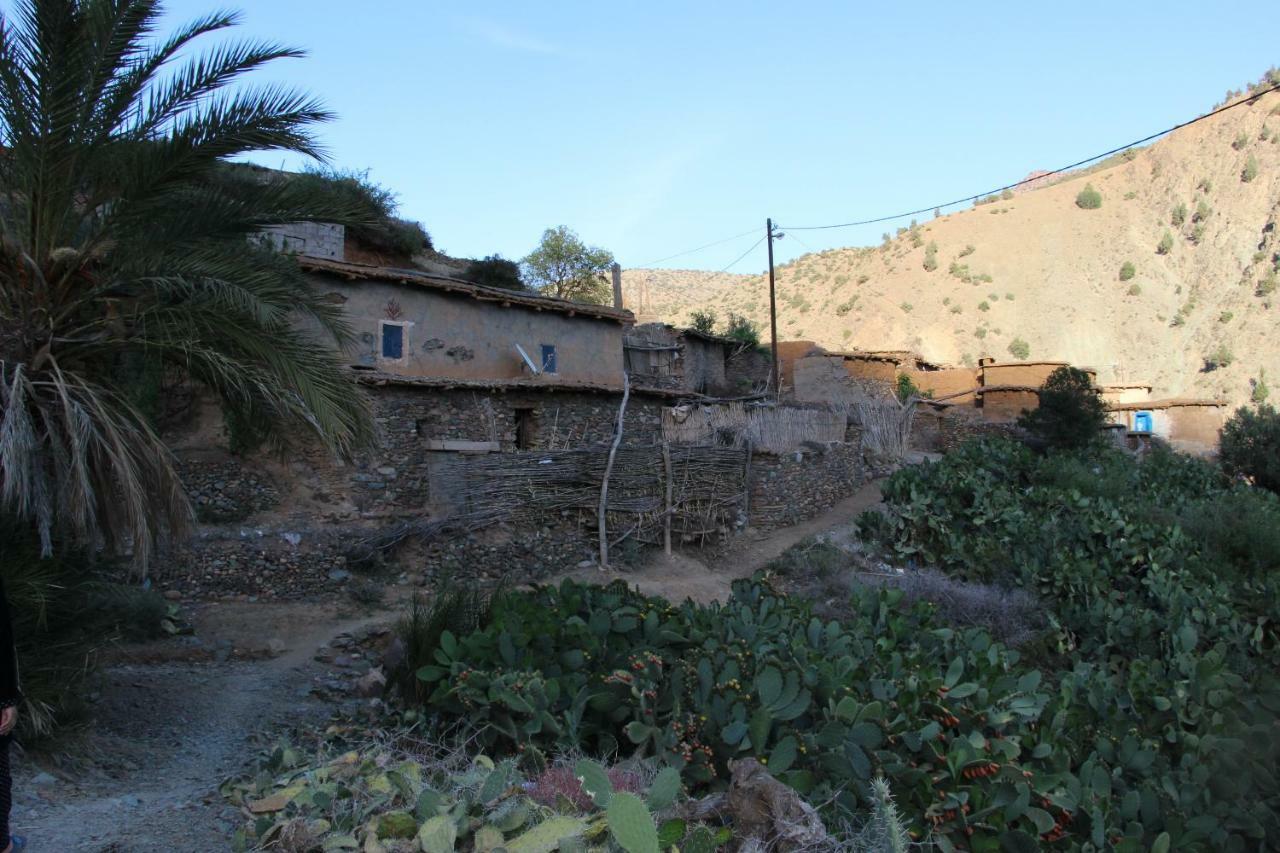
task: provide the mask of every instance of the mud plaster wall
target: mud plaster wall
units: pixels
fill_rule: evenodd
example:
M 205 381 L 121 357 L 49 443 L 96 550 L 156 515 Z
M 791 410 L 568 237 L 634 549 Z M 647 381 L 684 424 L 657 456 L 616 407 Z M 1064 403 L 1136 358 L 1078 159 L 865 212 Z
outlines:
M 402 375 L 468 379 L 504 379 L 530 376 L 515 346 L 519 344 L 539 368 L 543 344 L 556 347 L 557 379 L 621 387 L 623 364 L 623 326 L 619 322 L 513 305 L 509 307 L 419 286 L 369 281 L 352 282 L 332 276 L 314 275 L 309 278 L 316 289 L 341 304 L 357 335 L 356 349 L 348 355 L 355 363 Z M 384 320 L 405 324 L 404 357 L 395 361 L 381 358 L 381 326 Z
M 845 371 L 854 378 L 881 382 L 892 385 L 896 382 L 897 370 L 897 365 L 890 361 L 858 358 L 845 359 Z
M 726 373 L 726 346 L 722 344 L 689 336 L 682 336 L 681 341 L 683 346 L 684 378 L 683 387 L 691 391 L 719 396 L 730 393 Z
M 1225 409 L 1215 406 L 1172 406 L 1146 410 L 1152 413 L 1152 434 L 1168 441 L 1177 449 L 1198 455 L 1206 455 L 1216 452 L 1219 444 L 1220 432 L 1225 416 Z M 1133 429 L 1136 412 L 1127 410 L 1111 413 L 1110 421 L 1125 425 L 1129 430 Z
M 1039 394 L 1034 391 L 1022 391 L 1006 390 L 1004 391 L 987 391 L 982 394 L 982 402 L 981 411 L 986 418 L 992 421 L 1015 421 L 1023 410 L 1033 410 L 1039 407 Z
M 978 370 L 970 368 L 951 368 L 934 371 L 926 371 L 910 369 L 904 369 L 900 372 L 909 378 L 922 393 L 931 393 L 935 398 L 970 390 L 979 385 Z M 954 398 L 954 401 L 972 404 L 974 400 L 973 394 Z

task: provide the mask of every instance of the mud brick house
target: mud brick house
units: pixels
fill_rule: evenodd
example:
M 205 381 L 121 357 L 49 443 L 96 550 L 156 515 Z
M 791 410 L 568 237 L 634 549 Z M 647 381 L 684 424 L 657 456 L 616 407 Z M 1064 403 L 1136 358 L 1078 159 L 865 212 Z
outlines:
M 1213 453 L 1217 449 L 1220 432 L 1227 416 L 1226 401 L 1210 399 L 1171 398 L 1166 399 L 1111 403 L 1108 407 L 1110 422 L 1124 427 L 1135 436 L 1153 436 L 1163 439 L 1176 449 L 1198 455 Z

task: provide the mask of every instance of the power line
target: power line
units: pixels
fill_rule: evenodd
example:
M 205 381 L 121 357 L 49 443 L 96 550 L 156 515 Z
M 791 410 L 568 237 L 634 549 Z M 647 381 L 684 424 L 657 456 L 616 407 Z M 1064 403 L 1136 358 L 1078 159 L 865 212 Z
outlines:
M 788 231 L 807 230 L 825 230 L 873 224 L 919 215 L 931 211 L 966 203 L 1055 175 L 1060 174 L 1140 145 L 1240 106 L 1254 102 L 1263 95 L 1280 90 L 1280 83 L 1234 103 L 1221 107 L 1210 112 L 1140 139 L 1060 168 L 991 190 L 940 204 L 935 204 L 901 213 L 845 223 L 811 226 L 778 226 Z
M 764 241 L 765 237 L 762 236 L 749 248 L 734 260 L 719 271 L 721 273 L 726 272 L 732 267 L 741 261 Z
M 753 228 L 736 235 L 719 240 L 691 249 L 680 252 L 640 265 L 639 269 L 651 267 L 655 264 L 661 263 L 669 260 L 698 252 L 708 248 L 727 243 L 758 232 L 758 228 Z

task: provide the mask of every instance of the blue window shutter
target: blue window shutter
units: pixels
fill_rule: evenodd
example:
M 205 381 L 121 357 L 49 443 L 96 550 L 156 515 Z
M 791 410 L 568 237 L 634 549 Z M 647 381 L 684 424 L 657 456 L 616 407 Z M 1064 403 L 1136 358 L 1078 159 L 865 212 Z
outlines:
M 389 324 L 383 324 L 382 329 L 382 357 L 389 359 L 399 359 L 403 357 L 404 345 L 404 326 Z
M 542 371 L 545 373 L 557 373 L 557 362 L 556 349 L 554 345 L 543 344 L 541 347 L 542 363 Z

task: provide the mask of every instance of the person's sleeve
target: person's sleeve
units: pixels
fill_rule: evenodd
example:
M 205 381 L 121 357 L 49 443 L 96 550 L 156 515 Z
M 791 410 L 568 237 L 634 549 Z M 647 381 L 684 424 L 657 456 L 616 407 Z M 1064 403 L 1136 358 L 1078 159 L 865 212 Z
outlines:
M 3 583 L 0 581 L 0 709 L 16 706 L 22 699 L 19 682 L 17 659 L 10 610 Z

